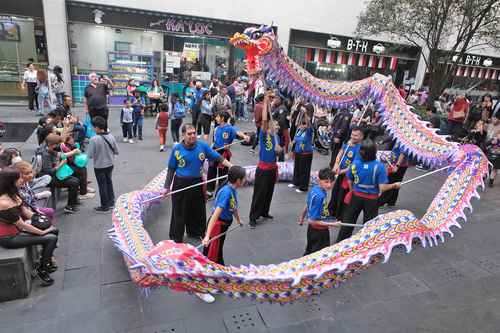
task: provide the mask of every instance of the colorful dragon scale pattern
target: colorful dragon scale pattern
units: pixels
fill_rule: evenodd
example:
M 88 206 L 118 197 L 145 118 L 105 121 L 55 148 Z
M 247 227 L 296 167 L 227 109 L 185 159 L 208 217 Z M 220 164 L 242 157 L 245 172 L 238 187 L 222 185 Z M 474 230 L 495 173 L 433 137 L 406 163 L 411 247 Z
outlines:
M 321 81 L 311 76 L 281 52 L 270 30 L 257 35 L 256 40 L 235 35 L 234 45 L 249 50 L 251 42 L 258 45 L 262 38 L 266 39 L 265 48 L 252 51 L 252 65 L 262 69 L 267 76 L 298 97 L 320 104 L 337 107 L 348 107 L 353 103 L 371 101 L 381 112 L 386 128 L 408 154 L 433 167 L 449 166 L 447 178 L 423 217 L 419 219 L 408 210 L 400 210 L 381 215 L 370 221 L 357 233 L 348 239 L 310 255 L 273 265 L 222 266 L 210 261 L 190 244 L 177 244 L 167 239 L 154 245 L 143 225 L 143 217 L 149 206 L 159 201 L 158 197 L 163 194 L 163 185 L 166 174 L 165 169 L 142 189 L 121 195 L 117 200 L 112 218 L 113 227 L 108 233 L 123 256 L 133 281 L 147 293 L 153 288 L 163 286 L 179 291 L 223 294 L 234 298 L 249 297 L 264 301 L 285 303 L 320 292 L 324 288 L 338 287 L 342 283 L 372 265 L 389 259 L 392 249 L 401 244 L 410 252 L 413 239 L 418 238 L 423 246 L 432 246 L 445 239 L 445 234 L 454 235 L 450 229 L 453 225 L 459 227 L 459 219 L 466 221 L 465 208 L 472 210 L 470 203 L 473 197 L 479 198 L 477 187 L 484 187 L 483 178 L 488 172 L 488 160 L 478 147 L 471 145 L 460 145 L 446 141 L 445 137 L 438 135 L 415 115 L 400 96 L 391 79 L 381 75 L 350 83 Z M 290 180 L 292 167 L 289 163 L 280 163 L 279 168 L 279 179 L 285 181 Z M 251 166 L 247 171 L 249 184 L 253 182 L 255 169 Z

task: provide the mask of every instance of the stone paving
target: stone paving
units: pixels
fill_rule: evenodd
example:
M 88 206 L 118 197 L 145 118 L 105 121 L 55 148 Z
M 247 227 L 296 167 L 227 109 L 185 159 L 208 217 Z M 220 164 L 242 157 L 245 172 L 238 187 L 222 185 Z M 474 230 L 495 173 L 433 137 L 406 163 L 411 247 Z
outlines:
M 481 193 L 482 199 L 473 201 L 474 212 L 461 230 L 455 229 L 455 237 L 436 247 L 426 249 L 416 245 L 410 255 L 395 249 L 388 263 L 374 266 L 337 289 L 324 291 L 321 295 L 288 305 L 260 304 L 248 299 L 232 300 L 218 295 L 215 304 L 204 304 L 193 296 L 164 289 L 154 291 L 149 298 L 143 297 L 131 282 L 121 256 L 105 233 L 111 224 L 109 215 L 94 214 L 91 208 L 97 205 L 97 199 L 84 202 L 80 213 L 70 216 L 62 215 L 63 201 L 58 204 L 58 223 L 61 230 L 59 247 L 56 254 L 60 270 L 54 274 L 55 284 L 48 288 L 39 288 L 37 282 L 29 298 L 0 304 L 0 332 L 180 332 L 184 333 L 267 332 L 441 332 L 500 332 L 500 248 L 497 241 L 500 230 L 500 185 Z M 305 194 L 298 194 L 280 183 L 275 190 L 271 212 L 276 220 L 259 224 L 255 230 L 239 229 L 228 236 L 225 251 L 226 262 L 232 264 L 270 264 L 299 257 L 305 249 L 306 228 L 296 225 L 297 214 L 304 204 Z M 164 167 L 170 151 L 159 153 L 153 118 L 145 120 L 145 140 L 134 144 L 119 143 L 120 155 L 116 160 L 114 176 L 115 190 L 119 194 L 140 188 Z M 424 212 L 443 181 L 443 176 L 433 176 L 402 188 L 398 205 L 419 215 Z M 168 238 L 170 203 L 166 202 L 147 213 L 145 225 L 155 242 Z M 37 119 L 21 107 L 2 107 L 0 111 L 0 121 L 24 121 Z M 248 148 L 237 145 L 234 149 L 234 160 L 243 165 L 255 164 L 257 157 L 248 153 Z M 252 187 L 240 190 L 241 215 L 247 223 Z M 121 140 L 118 110 L 112 110 L 110 120 L 113 134 Z M 314 154 L 313 169 L 318 169 L 327 163 L 327 157 Z M 27 158 L 32 151 L 35 143 L 33 136 L 28 142 L 16 145 L 24 149 Z M 412 168 L 407 174 L 407 179 L 423 173 Z M 243 123 L 242 128 L 253 128 L 251 123 Z

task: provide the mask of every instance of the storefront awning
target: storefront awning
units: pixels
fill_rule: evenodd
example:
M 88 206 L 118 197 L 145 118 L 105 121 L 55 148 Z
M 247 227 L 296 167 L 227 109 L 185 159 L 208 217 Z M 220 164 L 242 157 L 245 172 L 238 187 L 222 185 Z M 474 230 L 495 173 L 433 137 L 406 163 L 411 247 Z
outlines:
M 374 69 L 384 69 L 388 68 L 393 71 L 397 69 L 398 57 L 392 56 L 387 56 L 363 54 L 350 52 L 329 50 L 312 48 L 306 48 L 306 62 L 315 62 L 319 64 L 330 64 L 332 65 L 337 64 L 350 65 L 362 67 L 368 67 Z

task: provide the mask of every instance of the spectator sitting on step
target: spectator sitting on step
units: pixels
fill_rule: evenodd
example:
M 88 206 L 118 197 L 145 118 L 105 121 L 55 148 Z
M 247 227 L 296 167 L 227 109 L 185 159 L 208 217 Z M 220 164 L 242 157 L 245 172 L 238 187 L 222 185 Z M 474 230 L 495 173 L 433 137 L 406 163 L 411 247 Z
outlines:
M 82 153 L 78 144 L 76 144 L 72 135 L 67 135 L 63 138 L 64 142 L 60 144 L 60 149 L 62 153 L 68 153 L 75 150 L 79 150 L 80 152 L 72 156 L 67 156 L 67 164 L 74 171 L 73 175 L 78 178 L 80 182 L 79 189 L 79 199 L 83 200 L 87 199 L 91 199 L 95 197 L 95 189 L 88 186 L 87 177 L 87 165 L 88 157 Z
M 52 177 L 51 188 L 68 188 L 68 199 L 67 204 L 64 210 L 65 213 L 72 214 L 78 211 L 77 205 L 79 204 L 78 197 L 78 192 L 80 184 L 79 178 L 73 176 L 73 171 L 67 164 L 67 158 L 81 153 L 79 149 L 75 149 L 62 155 L 59 146 L 62 140 L 60 136 L 52 133 L 47 136 L 44 143 L 41 147 L 41 154 L 42 160 L 41 175 L 49 175 Z
M 37 228 L 32 224 L 36 217 L 41 218 L 41 215 L 35 214 L 32 210 L 25 206 L 18 192 L 18 188 L 22 186 L 23 182 L 19 172 L 13 168 L 5 168 L 0 171 L 0 246 L 9 249 L 16 249 L 23 248 L 34 245 L 42 245 L 42 251 L 40 264 L 36 270 L 36 273 L 41 280 L 43 286 L 48 286 L 53 285 L 54 281 L 49 274 L 56 271 L 57 269 L 52 260 L 53 253 L 57 245 L 58 238 L 57 231 L 53 225 L 44 230 Z
M 52 193 L 46 188 L 51 182 L 52 178 L 48 175 L 46 175 L 36 178 L 31 164 L 25 161 L 21 161 L 14 164 L 14 168 L 19 171 L 23 182 L 23 186 L 19 188 L 19 194 L 25 204 L 26 204 L 32 209 L 47 216 L 52 220 L 54 217 L 54 211 L 52 208 L 44 207 L 40 207 L 39 200 L 46 199 L 50 197 Z

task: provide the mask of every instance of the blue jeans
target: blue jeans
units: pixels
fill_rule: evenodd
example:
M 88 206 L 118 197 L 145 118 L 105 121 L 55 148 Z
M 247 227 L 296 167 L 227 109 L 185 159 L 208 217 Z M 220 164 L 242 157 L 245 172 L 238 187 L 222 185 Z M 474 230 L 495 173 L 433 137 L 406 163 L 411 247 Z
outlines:
M 50 112 L 53 108 L 53 106 L 50 100 L 48 88 L 44 87 L 41 87 L 38 92 L 38 98 L 37 96 L 39 108 L 38 112 L 43 114 L 44 112 L 45 114 L 45 102 L 47 102 Z
M 138 134 L 139 139 L 142 139 L 143 129 L 143 125 L 144 117 L 142 116 L 134 116 L 133 125 L 133 136 L 136 137 L 137 137 Z

